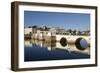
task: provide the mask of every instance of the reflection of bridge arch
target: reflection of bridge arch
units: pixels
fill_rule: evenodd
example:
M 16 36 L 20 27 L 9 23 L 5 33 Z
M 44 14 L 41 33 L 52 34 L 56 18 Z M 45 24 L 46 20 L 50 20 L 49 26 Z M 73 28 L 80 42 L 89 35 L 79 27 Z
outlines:
M 75 44 L 67 44 L 67 46 L 66 47 L 60 46 L 62 45 L 58 42 L 56 42 L 56 44 L 55 48 L 63 50 L 66 50 L 72 52 L 73 51 L 82 53 L 86 54 L 90 54 L 90 47 L 88 47 L 84 50 L 80 50 L 76 48 Z
M 59 49 L 69 51 L 74 51 L 86 54 L 90 54 L 90 47 L 88 47 L 84 50 L 80 50 L 76 48 L 75 44 L 68 44 L 65 46 L 63 46 L 59 43 L 61 42 L 48 42 L 36 40 L 27 40 L 25 41 L 25 45 L 26 47 L 30 47 L 34 46 L 34 44 L 40 47 L 47 47 L 48 51 L 52 51 L 57 49 L 61 50 Z M 33 49 L 34 49 L 34 48 L 33 47 Z

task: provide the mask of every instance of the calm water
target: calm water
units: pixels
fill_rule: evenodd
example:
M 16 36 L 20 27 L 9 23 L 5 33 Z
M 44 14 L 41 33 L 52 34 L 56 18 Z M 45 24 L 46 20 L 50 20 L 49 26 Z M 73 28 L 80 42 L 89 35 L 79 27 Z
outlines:
M 60 46 L 62 45 L 58 42 L 53 43 L 49 42 L 38 41 L 34 40 L 25 40 L 24 53 L 24 61 L 37 61 L 52 60 L 56 60 L 71 59 L 85 59 L 90 58 L 89 52 L 89 48 L 86 49 L 88 50 L 82 51 L 78 50 L 75 46 L 76 45 L 70 44 L 69 44 L 63 47 L 64 46 Z M 79 42 L 82 43 L 82 42 L 83 41 Z

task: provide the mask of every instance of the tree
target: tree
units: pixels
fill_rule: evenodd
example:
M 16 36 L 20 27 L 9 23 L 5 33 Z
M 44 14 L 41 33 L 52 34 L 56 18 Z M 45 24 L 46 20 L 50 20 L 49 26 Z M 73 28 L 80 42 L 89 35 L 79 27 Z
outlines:
M 70 29 L 66 30 L 70 33 L 72 33 L 72 30 Z
M 39 28 L 35 25 L 33 26 L 31 27 L 33 28 Z
M 78 31 L 74 30 L 73 31 L 73 35 L 76 35 L 76 32 Z

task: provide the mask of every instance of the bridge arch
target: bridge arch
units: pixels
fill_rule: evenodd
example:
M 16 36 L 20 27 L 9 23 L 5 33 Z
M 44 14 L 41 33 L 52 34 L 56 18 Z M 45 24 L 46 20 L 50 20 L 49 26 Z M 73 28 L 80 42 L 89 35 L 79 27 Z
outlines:
M 88 47 L 88 43 L 87 40 L 81 37 L 79 38 L 77 38 L 75 42 L 75 45 L 78 50 L 84 50 Z
M 64 37 L 63 36 L 60 40 L 60 44 L 64 47 L 67 46 L 67 39 Z

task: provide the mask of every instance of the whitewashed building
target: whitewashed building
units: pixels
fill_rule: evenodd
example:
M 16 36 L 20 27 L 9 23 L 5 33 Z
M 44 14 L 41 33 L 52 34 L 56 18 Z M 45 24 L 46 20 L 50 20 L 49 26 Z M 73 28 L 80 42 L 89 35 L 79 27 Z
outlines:
M 26 35 L 30 35 L 28 34 L 32 33 L 32 28 L 24 28 L 24 34 Z

